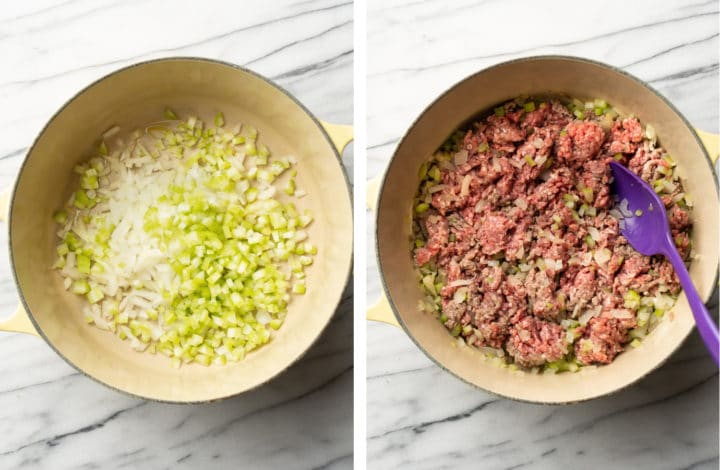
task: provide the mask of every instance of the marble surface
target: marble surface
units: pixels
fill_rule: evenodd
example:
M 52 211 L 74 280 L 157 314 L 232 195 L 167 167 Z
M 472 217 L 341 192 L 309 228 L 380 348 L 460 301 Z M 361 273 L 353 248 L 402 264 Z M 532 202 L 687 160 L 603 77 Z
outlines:
M 61 469 L 71 468 L 134 469 L 223 468 L 352 469 L 353 322 L 351 282 L 333 321 L 321 339 L 300 362 L 276 380 L 258 390 L 215 404 L 184 406 L 146 402 L 114 392 L 75 372 L 39 338 L 15 334 L 0 334 L 0 468 Z M 0 11 L 0 187 L 11 184 L 29 144 L 51 114 L 78 90 L 110 71 L 137 61 L 172 55 L 190 55 L 217 58 L 251 67 L 290 90 L 320 118 L 336 123 L 352 122 L 352 3 L 340 0 L 239 2 L 42 0 L 30 2 L 8 2 Z M 0 313 L 9 314 L 18 303 L 5 248 L 0 251 Z M 353 152 L 350 146 L 342 159 L 351 175 Z M 5 226 L 0 227 L 0 245 L 7 246 Z
M 639 383 L 615 395 L 579 405 L 556 407 L 525 404 L 501 399 L 465 384 L 433 365 L 402 331 L 383 324 L 368 324 L 368 365 L 368 469 L 545 469 L 570 468 L 655 469 L 718 469 L 718 374 L 695 333 L 665 366 Z M 617 1 L 595 2 L 510 0 L 506 1 L 370 0 L 368 16 L 368 178 L 381 173 L 406 127 L 434 97 L 465 76 L 494 63 L 528 55 L 556 53 L 583 56 L 619 66 L 647 81 L 678 106 L 695 126 L 718 133 L 718 1 Z M 368 213 L 367 302 L 375 301 L 381 292 L 373 249 L 373 219 Z

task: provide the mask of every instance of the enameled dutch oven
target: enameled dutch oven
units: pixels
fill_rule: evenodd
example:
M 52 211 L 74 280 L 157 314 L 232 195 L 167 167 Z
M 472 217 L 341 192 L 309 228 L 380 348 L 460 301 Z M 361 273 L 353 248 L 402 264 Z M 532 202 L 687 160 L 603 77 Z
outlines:
M 695 130 L 673 105 L 647 84 L 617 68 L 585 59 L 559 56 L 543 56 L 516 60 L 496 65 L 474 74 L 453 86 L 425 109 L 410 127 L 400 141 L 383 177 L 368 186 L 368 201 L 376 209 L 376 237 L 377 259 L 384 289 L 384 298 L 368 311 L 368 318 L 400 325 L 422 351 L 441 367 L 470 384 L 505 397 L 531 402 L 555 404 L 583 401 L 609 394 L 635 382 L 663 363 L 683 342 L 695 325 L 684 293 L 660 324 L 640 345 L 621 354 L 609 365 L 586 369 L 578 373 L 563 373 L 550 375 L 511 371 L 486 361 L 477 349 L 461 346 L 435 318 L 419 311 L 417 305 L 423 294 L 418 284 L 409 248 L 413 199 L 419 183 L 417 177 L 418 169 L 451 133 L 481 112 L 521 95 L 559 94 L 583 99 L 602 98 L 622 113 L 633 114 L 656 129 L 660 142 L 678 162 L 677 171 L 694 197 L 692 242 L 697 255 L 690 266 L 690 274 L 702 298 L 707 300 L 717 282 L 718 264 L 718 189 L 712 163 L 718 157 L 718 136 Z
M 256 73 L 228 63 L 198 58 L 168 58 L 136 64 L 112 73 L 85 88 L 63 106 L 49 121 L 28 151 L 13 189 L 5 195 L 8 211 L 9 245 L 12 268 L 22 303 L 11 319 L 0 322 L 0 330 L 38 334 L 68 363 L 86 375 L 117 390 L 148 399 L 182 403 L 210 401 L 232 396 L 259 386 L 285 370 L 308 350 L 332 318 L 350 273 L 352 256 L 352 209 L 348 182 L 340 161 L 340 153 L 353 136 L 351 127 L 322 123 L 288 92 Z M 298 160 L 298 182 L 308 193 L 297 205 L 311 210 L 316 218 L 308 230 L 319 251 L 314 264 L 308 271 L 306 294 L 292 300 L 285 323 L 271 342 L 248 355 L 243 361 L 222 366 L 185 365 L 176 370 L 165 356 L 136 352 L 114 335 L 85 324 L 81 310 L 84 299 L 65 291 L 60 275 L 50 268 L 54 262 L 56 238 L 52 215 L 69 197 L 74 166 L 89 155 L 101 134 L 116 124 L 127 131 L 157 120 L 167 105 L 178 111 L 212 118 L 217 111 L 223 111 L 227 122 L 250 123 L 259 129 L 260 137 L 276 155 L 295 155 Z

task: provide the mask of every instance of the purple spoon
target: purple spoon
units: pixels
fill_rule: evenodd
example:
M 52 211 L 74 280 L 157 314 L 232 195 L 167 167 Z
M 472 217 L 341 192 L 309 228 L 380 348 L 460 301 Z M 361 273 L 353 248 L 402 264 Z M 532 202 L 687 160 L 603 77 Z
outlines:
M 716 364 L 719 364 L 720 348 L 720 338 L 717 325 L 713 321 L 693 284 L 685 265 L 672 239 L 668 221 L 664 205 L 653 189 L 643 180 L 624 166 L 615 162 L 610 163 L 614 178 L 612 189 L 619 201 L 627 200 L 628 210 L 632 212 L 631 216 L 623 218 L 624 227 L 621 232 L 635 250 L 646 256 L 661 254 L 668 258 L 678 276 L 681 285 L 688 299 L 699 333 Z

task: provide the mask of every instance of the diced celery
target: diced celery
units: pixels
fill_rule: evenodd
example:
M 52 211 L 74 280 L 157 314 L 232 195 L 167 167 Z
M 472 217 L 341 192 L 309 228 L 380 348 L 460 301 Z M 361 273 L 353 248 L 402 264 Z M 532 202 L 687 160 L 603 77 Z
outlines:
M 429 208 L 429 204 L 423 202 L 416 205 L 415 210 L 416 213 L 422 213 L 426 212 Z
M 72 284 L 72 288 L 71 289 L 73 293 L 82 295 L 88 293 L 90 289 L 89 283 L 85 280 L 77 280 Z
M 287 184 L 284 190 L 285 193 L 291 196 L 295 194 L 296 188 L 295 181 L 294 179 L 290 179 Z
M 77 270 L 84 274 L 90 274 L 91 262 L 90 258 L 84 255 L 78 255 L 76 259 L 77 266 Z
M 166 108 L 164 112 L 165 117 L 170 120 L 176 120 L 179 118 L 178 117 L 172 109 L 168 108 Z
M 64 210 L 59 210 L 61 211 L 57 211 L 53 216 L 53 219 L 59 224 L 63 225 L 67 222 L 68 218 L 68 213 Z
M 97 287 L 92 287 L 87 294 L 87 298 L 90 303 L 93 304 L 98 302 L 104 298 L 104 294 L 102 290 L 101 289 Z

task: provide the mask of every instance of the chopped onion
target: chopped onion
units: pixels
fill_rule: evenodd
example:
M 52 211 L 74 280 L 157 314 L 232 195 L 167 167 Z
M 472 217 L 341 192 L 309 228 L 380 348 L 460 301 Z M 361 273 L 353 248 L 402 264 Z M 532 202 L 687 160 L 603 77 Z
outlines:
M 467 299 L 468 289 L 467 287 L 460 287 L 460 288 L 456 290 L 453 296 L 453 301 L 458 304 L 462 303 L 463 302 Z
M 633 313 L 626 309 L 611 309 L 613 310 L 609 310 L 608 315 L 613 318 L 622 319 L 629 319 L 633 317 Z
M 562 260 L 556 260 L 549 258 L 544 258 L 544 262 L 546 266 L 547 269 L 558 271 L 562 270 L 563 266 L 563 264 Z
M 618 208 L 622 216 L 623 217 L 627 218 L 628 217 L 632 217 L 633 213 L 629 210 L 628 205 L 628 199 L 624 199 L 619 202 Z
M 650 141 L 653 146 L 656 142 L 657 137 L 656 132 L 653 126 L 647 123 L 644 135 Z
M 588 226 L 587 229 L 588 232 L 594 241 L 599 241 L 601 237 L 600 238 L 600 233 L 598 229 L 597 228 L 592 226 Z
M 113 126 L 104 133 L 102 135 L 103 140 L 106 140 L 116 135 L 120 131 L 120 127 L 118 126 Z
M 679 193 L 672 197 L 672 202 L 676 203 L 680 201 L 685 198 L 685 193 L 681 192 L 679 192 Z
M 589 309 L 587 310 L 579 316 L 578 321 L 583 326 L 587 324 L 590 319 L 596 316 L 600 313 L 600 309 L 599 308 L 595 308 L 593 309 Z
M 667 180 L 662 180 L 661 179 L 664 190 L 668 193 L 672 193 L 677 189 L 677 185 Z
M 435 296 L 437 292 L 434 285 L 435 278 L 435 274 L 428 274 L 422 278 L 422 282 L 428 292 Z
M 442 160 L 438 162 L 439 168 L 442 170 L 453 170 L 455 166 L 454 165 L 453 163 L 449 161 Z M 440 180 L 439 176 L 439 172 L 436 181 Z
M 511 158 L 507 160 L 511 165 L 517 168 L 521 168 L 524 166 L 525 162 L 525 160 L 516 160 L 512 158 Z
M 461 185 L 461 190 L 460 194 L 463 198 L 469 194 L 470 184 L 472 179 L 472 175 L 468 174 L 463 177 L 463 179 Z
M 612 255 L 612 254 L 609 249 L 605 248 L 601 248 L 601 249 L 595 251 L 594 256 L 595 261 L 600 265 L 603 265 L 607 263 L 610 259 Z
M 505 353 L 503 349 L 498 349 L 486 346 L 482 346 L 478 348 L 479 351 L 490 357 L 496 357 L 500 358 L 504 357 Z
M 456 166 L 462 165 L 466 163 L 468 159 L 468 151 L 464 149 L 463 149 L 459 151 L 454 155 L 454 162 Z

